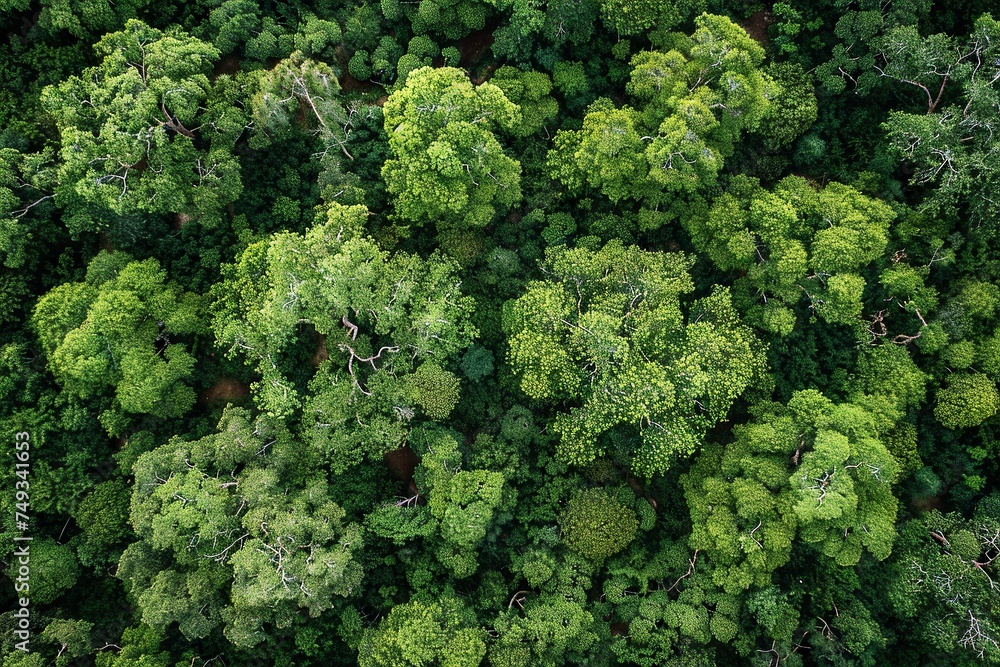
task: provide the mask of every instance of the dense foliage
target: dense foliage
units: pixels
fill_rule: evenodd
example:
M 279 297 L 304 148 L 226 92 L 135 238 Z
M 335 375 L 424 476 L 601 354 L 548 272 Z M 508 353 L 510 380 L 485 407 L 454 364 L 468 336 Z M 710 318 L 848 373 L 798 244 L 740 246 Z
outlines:
M 1000 8 L 989 0 L 791 0 L 769 3 L 752 0 L 292 0 L 0 0 L 0 422 L 5 458 L 0 470 L 0 608 L 14 610 L 30 599 L 31 651 L 20 650 L 15 611 L 0 612 L 0 667 L 292 667 L 484 667 L 1000 665 L 1000 62 Z M 30 535 L 31 588 L 15 590 L 22 546 Z M 16 433 L 30 434 L 30 470 L 15 465 Z

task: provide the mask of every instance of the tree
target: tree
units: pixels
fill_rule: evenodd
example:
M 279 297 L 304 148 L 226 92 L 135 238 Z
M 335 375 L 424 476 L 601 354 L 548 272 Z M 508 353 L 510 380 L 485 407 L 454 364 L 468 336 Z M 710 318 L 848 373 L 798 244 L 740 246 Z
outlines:
M 691 306 L 686 324 L 679 298 L 693 289 L 687 270 L 691 263 L 682 254 L 647 252 L 612 241 L 598 252 L 557 246 L 547 249 L 544 269 L 548 280 L 529 283 L 526 294 L 504 306 L 504 326 L 509 338 L 509 360 L 520 379 L 520 388 L 533 399 L 570 402 L 570 410 L 558 412 L 553 427 L 560 436 L 560 458 L 581 466 L 606 451 L 604 436 L 622 428 L 637 435 L 635 447 L 628 454 L 633 471 L 648 477 L 663 472 L 678 458 L 693 454 L 705 429 L 723 417 L 742 392 L 757 381 L 763 371 L 762 346 L 736 316 L 727 290 L 720 289 Z
M 57 34 L 61 31 L 65 30 L 75 37 L 87 41 L 98 35 L 114 30 L 146 8 L 149 4 L 148 0 L 129 0 L 125 2 L 112 2 L 108 0 L 99 0 L 95 2 L 82 2 L 78 0 L 46 0 L 42 5 L 38 20 L 40 27 L 51 34 Z
M 883 580 L 887 596 L 904 637 L 945 655 L 956 664 L 997 664 L 1000 660 L 1000 638 L 991 602 L 995 595 L 995 563 L 1000 551 L 1000 526 L 993 517 L 978 512 L 971 520 L 956 514 L 942 514 L 933 510 L 922 517 L 903 523 L 897 551 L 885 571 Z
M 468 230 L 482 228 L 491 222 L 498 208 L 513 206 L 520 201 L 520 164 L 505 154 L 494 134 L 495 130 L 514 131 L 521 122 L 520 110 L 497 86 L 488 83 L 473 87 L 462 71 L 454 68 L 435 69 L 424 67 L 411 72 L 402 88 L 393 93 L 385 103 L 383 110 L 391 155 L 381 170 L 388 190 L 395 198 L 396 213 L 401 219 L 418 224 L 434 221 L 443 230 L 451 229 Z
M 494 542 L 503 522 L 509 519 L 514 497 L 511 489 L 507 488 L 504 474 L 493 470 L 475 469 L 464 470 L 457 434 L 438 428 L 420 428 L 410 434 L 410 444 L 421 456 L 413 478 L 415 493 L 396 502 L 383 504 L 367 516 L 366 527 L 377 535 L 390 540 L 399 548 L 415 538 L 423 538 L 423 544 L 456 579 L 464 579 L 476 573 L 484 550 Z
M 768 113 L 762 120 L 756 132 L 760 136 L 781 144 L 788 144 L 801 135 L 816 121 L 818 114 L 818 105 L 811 80 L 798 64 L 786 63 L 771 63 L 767 68 L 767 74 L 773 78 L 780 90 L 772 100 Z
M 767 421 L 739 427 L 735 442 L 724 450 L 717 446 L 706 447 L 696 460 L 690 471 L 681 480 L 692 523 L 689 544 L 711 562 L 712 581 L 728 593 L 736 593 L 749 588 L 770 585 L 774 571 L 788 562 L 797 527 L 788 480 L 789 459 L 794 451 L 794 434 L 789 422 Z
M 627 106 L 617 109 L 609 100 L 601 98 L 588 108 L 581 130 L 557 132 L 547 163 L 551 175 L 572 191 L 580 190 L 586 184 L 599 188 L 613 203 L 632 196 L 640 188 L 644 175 L 644 160 L 635 158 L 643 154 L 644 148 L 637 126 L 639 119 L 638 112 Z
M 604 24 L 620 35 L 631 35 L 640 34 L 654 26 L 659 30 L 666 31 L 689 19 L 692 14 L 704 7 L 704 3 L 697 0 L 603 0 L 601 4 L 601 18 Z
M 49 190 L 53 185 L 51 175 L 47 174 L 53 156 L 50 150 L 35 154 L 23 154 L 12 148 L 2 148 L 0 152 L 0 256 L 5 267 L 19 269 L 25 266 L 32 254 L 33 242 L 39 239 L 41 232 L 52 233 L 41 228 L 38 221 L 32 214 L 51 205 L 52 195 Z
M 117 558 L 120 554 L 121 545 L 130 537 L 128 522 L 130 491 L 122 480 L 115 479 L 100 483 L 79 503 L 74 514 L 74 520 L 83 532 L 86 541 L 76 549 L 78 556 L 84 565 L 98 565 Z
M 901 412 L 918 407 L 926 397 L 925 385 L 929 377 L 919 369 L 904 346 L 883 343 L 875 346 L 868 346 L 859 350 L 857 370 L 853 385 L 857 392 L 889 398 L 895 409 Z
M 303 423 L 310 441 L 327 453 L 334 468 L 339 470 L 401 446 L 419 409 L 432 420 L 446 417 L 457 400 L 457 380 L 448 367 L 477 334 L 469 319 L 474 301 L 462 295 L 454 261 L 437 253 L 426 259 L 402 253 L 391 256 L 361 233 L 369 211 L 362 206 L 330 205 L 325 220 L 302 235 L 282 232 L 248 247 L 235 264 L 225 269 L 226 280 L 216 287 L 213 328 L 220 343 L 256 367 L 261 379 L 254 384 L 254 400 L 266 413 L 283 419 L 303 409 Z M 320 363 L 303 398 L 291 378 L 301 373 L 286 352 L 295 345 L 303 324 L 309 324 L 324 339 L 328 359 Z
M 367 630 L 361 643 L 358 657 L 360 667 L 420 667 L 424 665 L 439 664 L 448 667 L 478 667 L 486 652 L 483 631 L 474 625 L 474 617 L 456 597 L 446 596 L 432 602 L 416 599 L 394 607 L 375 629 Z
M 90 263 L 85 281 L 60 285 L 43 296 L 36 305 L 31 322 L 49 362 L 49 370 L 66 389 L 82 397 L 92 397 L 114 388 L 116 405 L 124 412 L 169 417 L 183 415 L 195 402 L 194 390 L 184 382 L 192 376 L 195 360 L 185 344 L 172 338 L 205 333 L 201 297 L 166 281 L 166 274 L 155 259 L 134 261 L 125 253 L 101 253 Z
M 1000 410 L 1000 396 L 994 383 L 985 375 L 978 373 L 961 373 L 953 376 L 945 387 L 938 392 L 934 413 L 935 418 L 947 428 L 975 427 L 995 414 Z
M 134 467 L 136 479 L 130 519 L 140 540 L 128 547 L 119 564 L 119 574 L 139 606 L 143 622 L 162 631 L 174 621 L 188 639 L 203 637 L 224 620 L 226 637 L 237 646 L 251 647 L 265 640 L 264 625 L 289 626 L 300 608 L 314 617 L 333 606 L 333 596 L 346 596 L 358 589 L 363 572 L 354 555 L 363 545 L 359 526 L 346 523 L 344 510 L 330 499 L 326 480 L 313 474 L 301 448 L 281 429 L 262 417 L 252 421 L 246 410 L 226 407 L 217 433 L 190 443 L 178 438 L 140 457 Z
M 312 618 L 333 607 L 333 596 L 349 596 L 359 589 L 364 571 L 354 557 L 363 544 L 360 526 L 344 524 L 345 511 L 330 499 L 326 481 L 314 481 L 292 495 L 287 493 L 275 475 L 266 470 L 245 475 L 247 511 L 241 523 L 250 536 L 229 560 L 233 570 L 232 607 L 222 613 L 228 624 L 226 634 L 236 645 L 251 646 L 267 638 L 262 626 L 272 617 L 278 628 L 290 626 L 293 609 L 306 609 Z
M 97 667 L 167 667 L 171 664 L 168 652 L 160 650 L 163 637 L 159 632 L 147 625 L 137 624 L 124 630 L 120 641 L 121 647 L 120 652 L 103 651 L 96 654 L 95 660 Z
M 787 406 L 763 404 L 753 422 L 735 429 L 736 441 L 725 448 L 708 446 L 681 480 L 692 521 L 690 547 L 704 553 L 712 568 L 712 581 L 727 593 L 769 586 L 775 571 L 789 562 L 795 539 L 815 545 L 840 566 L 854 565 L 866 549 L 879 561 L 889 556 L 895 536 L 894 525 L 898 503 L 891 490 L 900 468 L 882 441 L 898 416 L 881 403 L 835 404 L 814 389 L 795 393 Z
M 998 185 L 1000 173 L 995 166 L 999 143 L 994 130 L 1000 68 L 997 64 L 997 55 L 1000 51 L 1000 22 L 987 13 L 975 20 L 972 32 L 965 41 L 943 34 L 923 36 L 912 26 L 899 26 L 888 32 L 878 43 L 874 70 L 880 77 L 913 94 L 919 113 L 893 109 L 883 126 L 895 156 L 910 166 L 913 172 L 910 184 L 928 187 L 928 194 L 920 207 L 931 213 L 945 213 L 964 203 L 968 208 L 974 228 L 990 222 L 1000 210 L 988 194 Z
M 801 444 L 803 454 L 789 480 L 794 496 L 794 510 L 799 522 L 799 535 L 804 541 L 818 544 L 822 551 L 843 566 L 857 563 L 864 549 L 880 561 L 890 554 L 895 533 L 893 526 L 898 503 L 891 490 L 899 471 L 898 465 L 879 438 L 893 427 L 893 420 L 859 405 L 846 404 L 836 405 L 817 392 L 807 390 L 794 395 L 788 406 L 792 419 L 806 429 Z
M 498 69 L 490 82 L 502 90 L 506 98 L 519 106 L 523 120 L 510 131 L 516 136 L 526 137 L 539 132 L 546 123 L 554 118 L 559 110 L 558 103 L 550 94 L 553 83 L 547 74 L 531 70 L 523 71 L 511 66 L 505 66 Z
M 560 518 L 560 527 L 563 534 L 563 539 L 567 546 L 590 560 L 600 562 L 625 548 L 635 536 L 638 528 L 638 521 L 633 510 L 617 500 L 602 489 L 588 489 L 570 500 Z
M 888 242 L 889 225 L 895 214 L 889 206 L 840 183 L 831 183 L 821 190 L 814 189 L 804 178 L 791 176 L 781 180 L 770 193 L 753 180 L 742 176 L 731 179 L 728 191 L 706 206 L 695 207 L 682 220 L 696 248 L 707 255 L 720 269 L 745 273 L 734 285 L 737 302 L 755 325 L 777 334 L 788 335 L 795 324 L 790 308 L 805 296 L 812 311 L 830 323 L 848 324 L 859 321 L 862 310 L 862 296 L 866 283 L 858 272 L 881 255 Z
M 59 667 L 69 664 L 75 659 L 89 654 L 92 649 L 91 633 L 94 625 L 88 621 L 76 620 L 56 619 L 49 623 L 41 634 L 41 640 L 58 646 L 55 663 Z
M 574 193 L 587 184 L 616 202 L 623 199 L 638 199 L 654 209 L 680 195 L 690 194 L 714 182 L 726 156 L 732 153 L 734 143 L 743 130 L 754 130 L 767 115 L 775 84 L 760 68 L 764 50 L 728 18 L 703 13 L 695 21 L 697 29 L 691 37 L 673 33 L 662 41 L 663 51 L 642 51 L 631 59 L 632 72 L 627 91 L 643 106 L 617 108 L 608 99 L 600 99 L 589 107 L 581 130 L 560 130 L 546 161 L 551 175 Z
M 138 212 L 158 214 L 182 214 L 211 225 L 221 220 L 223 207 L 237 198 L 242 188 L 237 163 L 230 150 L 245 126 L 236 108 L 205 107 L 213 89 L 207 77 L 219 55 L 215 47 L 179 31 L 162 32 L 136 20 L 129 20 L 124 30 L 106 35 L 95 46 L 102 63 L 43 91 L 42 102 L 55 119 L 60 133 L 59 187 L 56 191 L 56 203 L 65 210 L 70 232 L 113 229 L 114 216 L 128 217 Z
M 339 101 L 340 86 L 337 76 L 328 65 L 308 59 L 299 50 L 280 62 L 272 69 L 265 71 L 260 76 L 259 89 L 251 101 L 251 113 L 257 130 L 270 140 L 285 138 L 293 133 L 293 119 L 303 113 L 308 120 L 306 124 L 317 138 L 320 149 L 316 153 L 322 157 L 335 148 L 350 160 L 354 159 L 346 147 L 351 131 L 351 117 Z
M 523 616 L 514 609 L 501 614 L 494 624 L 494 630 L 499 636 L 490 648 L 489 663 L 495 667 L 525 667 L 537 665 L 541 667 L 554 667 L 584 659 L 600 640 L 595 627 L 596 620 L 580 601 L 545 595 L 537 598 L 525 607 Z
M 46 537 L 32 541 L 29 548 L 30 570 L 28 582 L 29 588 L 24 591 L 34 605 L 47 605 L 56 600 L 75 585 L 80 575 L 79 565 L 71 547 L 60 544 L 50 538 Z M 19 568 L 24 565 L 18 558 L 8 556 L 10 560 L 6 575 L 13 581 L 19 577 Z

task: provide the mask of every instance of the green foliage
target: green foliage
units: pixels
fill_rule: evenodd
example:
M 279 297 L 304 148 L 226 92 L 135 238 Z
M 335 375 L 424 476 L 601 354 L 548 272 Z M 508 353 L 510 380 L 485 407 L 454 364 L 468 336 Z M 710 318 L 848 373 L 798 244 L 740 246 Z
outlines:
M 1000 660 L 996 642 L 996 625 L 987 607 L 993 591 L 993 563 L 999 527 L 992 518 L 965 519 L 955 514 L 942 515 L 934 510 L 923 517 L 909 521 L 903 527 L 899 547 L 886 572 L 887 598 L 900 621 L 899 629 L 909 640 L 923 643 L 946 656 L 957 664 L 994 664 Z
M 225 269 L 226 280 L 217 287 L 213 328 L 220 343 L 255 367 L 261 378 L 255 383 L 255 402 L 269 414 L 284 418 L 301 409 L 308 439 L 328 454 L 336 470 L 400 447 L 418 410 L 433 420 L 447 416 L 458 399 L 457 379 L 446 367 L 477 335 L 468 320 L 474 301 L 462 295 L 454 261 L 437 253 L 426 260 L 403 252 L 390 256 L 361 232 L 368 213 L 363 206 L 330 205 L 324 220 L 302 235 L 281 233 L 247 247 L 236 264 Z M 308 322 L 322 338 L 327 359 L 320 361 L 307 389 L 294 385 L 296 362 L 290 354 L 302 323 Z
M 73 660 L 88 655 L 92 649 L 91 635 L 93 624 L 86 621 L 80 621 L 57 619 L 48 624 L 40 636 L 41 640 L 59 647 L 55 664 L 59 666 L 70 664 Z
M 125 628 L 122 635 L 120 652 L 101 652 L 96 655 L 96 663 L 98 667 L 169 667 L 169 653 L 160 650 L 163 639 L 162 635 L 147 625 L 140 624 L 132 627 Z
M 149 214 L 181 214 L 210 225 L 220 223 L 224 206 L 236 199 L 242 187 L 232 145 L 245 125 L 237 108 L 220 109 L 208 104 L 214 87 L 207 77 L 220 54 L 216 48 L 178 30 L 163 32 L 131 19 L 122 31 L 106 35 L 95 45 L 101 64 L 44 91 L 42 101 L 55 120 L 60 133 L 60 159 L 56 203 L 66 211 L 67 226 L 74 232 L 112 229 L 115 218 L 142 212 Z
M 786 336 L 791 330 L 791 314 L 778 315 L 804 298 L 808 300 L 811 311 L 833 324 L 851 324 L 859 319 L 866 282 L 858 272 L 881 255 L 888 242 L 888 230 L 894 214 L 890 207 L 842 184 L 832 183 L 817 191 L 802 177 L 790 176 L 780 181 L 770 193 L 752 179 L 737 176 L 732 179 L 728 190 L 707 207 L 698 207 L 682 220 L 696 248 L 708 255 L 720 269 L 744 273 L 733 285 L 738 302 L 754 324 L 770 332 Z
M 569 548 L 594 561 L 601 561 L 625 548 L 634 538 L 639 525 L 634 511 L 601 489 L 588 489 L 570 500 L 560 518 L 560 526 L 563 536 L 563 540 Z
M 307 477 L 297 466 L 303 463 L 301 451 L 285 431 L 261 417 L 254 422 L 245 410 L 226 408 L 217 433 L 193 442 L 176 439 L 140 457 L 133 468 L 136 478 L 130 519 L 140 540 L 128 547 L 119 564 L 119 575 L 140 608 L 142 621 L 161 631 L 174 622 L 188 639 L 203 637 L 224 620 L 226 637 L 238 646 L 251 647 L 265 640 L 264 623 L 287 628 L 299 607 L 316 616 L 333 606 L 333 596 L 349 596 L 361 583 L 362 571 L 353 554 L 363 545 L 359 526 L 344 523 L 344 511 L 330 499 L 326 480 Z
M 615 202 L 625 199 L 643 199 L 655 205 L 678 194 L 688 194 L 713 184 L 726 156 L 732 154 L 733 144 L 744 129 L 755 130 L 768 112 L 776 85 L 760 68 L 764 51 L 738 26 L 725 17 L 703 14 L 695 20 L 698 29 L 690 38 L 673 33 L 664 45 L 670 50 L 640 52 L 631 61 L 632 72 L 627 90 L 643 107 L 615 107 L 609 100 L 600 99 L 589 107 L 581 130 L 558 132 L 547 162 L 551 175 L 571 191 L 579 191 L 585 184 L 598 190 Z
M 481 663 L 486 651 L 484 632 L 470 623 L 468 611 L 458 599 L 450 596 L 431 602 L 415 600 L 394 607 L 375 629 L 366 631 L 359 650 L 359 666 L 364 667 L 418 667 L 423 665 L 438 664 L 454 667 L 476 667 Z
M 286 138 L 294 132 L 293 125 L 304 125 L 300 122 L 292 122 L 303 111 L 308 119 L 304 124 L 316 135 L 320 145 L 319 153 L 325 154 L 337 148 L 349 159 L 353 159 L 346 148 L 350 130 L 350 120 L 339 100 L 340 87 L 337 77 L 328 65 L 305 58 L 303 53 L 297 51 L 273 68 L 262 73 L 258 91 L 251 101 L 250 107 L 255 128 L 260 134 L 259 144 Z
M 655 25 L 658 30 L 668 30 L 689 19 L 691 15 L 704 9 L 704 2 L 696 0 L 604 0 L 601 3 L 601 19 L 610 29 L 621 35 L 639 34 Z
M 84 545 L 78 547 L 78 555 L 84 565 L 97 564 L 103 560 L 108 550 L 118 546 L 131 536 L 128 525 L 130 491 L 121 480 L 111 480 L 97 485 L 80 503 L 74 515 L 75 522 L 81 529 L 86 540 Z
M 30 543 L 28 588 L 22 591 L 27 594 L 35 605 L 47 605 L 56 600 L 75 585 L 80 574 L 78 562 L 69 546 L 63 545 L 50 538 L 35 539 Z M 6 569 L 8 578 L 15 581 L 19 575 L 19 568 L 24 564 L 20 562 L 20 557 L 11 557 L 9 565 Z
M 82 397 L 95 396 L 114 388 L 116 405 L 126 412 L 172 417 L 184 414 L 194 404 L 194 391 L 184 382 L 191 377 L 195 360 L 182 342 L 171 342 L 171 337 L 205 333 L 201 297 L 166 282 L 166 274 L 154 258 L 138 262 L 121 253 L 102 253 L 89 266 L 86 281 L 65 284 L 53 289 L 38 301 L 31 323 L 49 360 L 49 370 L 66 389 Z
M 975 373 L 954 374 L 946 386 L 938 392 L 934 413 L 935 418 L 947 428 L 957 428 L 977 426 L 1000 410 L 1000 396 L 994 383 L 983 374 Z
M 604 453 L 603 435 L 621 427 L 639 432 L 630 462 L 636 472 L 649 477 L 667 470 L 676 458 L 693 454 L 704 431 L 727 414 L 732 404 L 763 373 L 761 345 L 739 319 L 724 289 L 694 303 L 685 319 L 679 297 L 693 289 L 687 272 L 690 262 L 681 254 L 647 252 L 612 241 L 598 252 L 554 246 L 546 252 L 547 280 L 530 283 L 524 296 L 504 306 L 504 326 L 509 338 L 509 360 L 520 379 L 520 388 L 533 399 L 572 401 L 570 411 L 558 413 L 553 427 L 560 436 L 560 457 L 579 466 Z
M 552 82 L 549 76 L 543 72 L 531 71 L 524 72 L 510 66 L 504 66 L 497 70 L 490 82 L 502 90 L 506 98 L 518 106 L 521 110 L 522 122 L 511 131 L 516 136 L 528 136 L 539 132 L 546 123 L 554 118 L 559 110 L 558 103 L 550 94 L 552 87 Z
M 772 99 L 768 114 L 762 121 L 757 131 L 761 136 L 780 145 L 788 144 L 806 132 L 817 119 L 818 106 L 811 81 L 799 65 L 788 63 L 771 63 L 767 68 L 767 72 L 773 79 L 781 91 Z
M 729 593 L 771 584 L 774 571 L 788 562 L 795 539 L 815 545 L 842 566 L 855 564 L 865 549 L 880 561 L 889 556 L 895 536 L 894 525 L 898 504 L 891 491 L 900 466 L 878 437 L 892 428 L 891 414 L 872 413 L 859 405 L 833 403 L 817 392 L 810 390 L 796 393 L 786 407 L 775 405 L 756 420 L 736 430 L 736 442 L 722 450 L 715 447 L 706 449 L 682 480 L 693 526 L 691 547 L 705 552 L 713 565 L 712 581 Z
M 989 0 L 953 3 L 924 0 L 443 0 L 288 3 L 235 0 L 153 3 L 146 0 L 0 0 L 0 328 L 0 430 L 11 454 L 0 468 L 0 564 L 15 585 L 0 594 L 1 667 L 260 667 L 555 667 L 1000 665 L 996 564 L 1000 561 L 1000 204 L 1000 23 Z M 19 596 L 30 597 L 30 652 L 23 647 Z
M 498 207 L 514 206 L 520 199 L 520 164 L 505 154 L 493 133 L 495 128 L 513 132 L 522 122 L 519 107 L 506 98 L 501 88 L 489 83 L 474 87 L 460 70 L 452 68 L 420 68 L 410 73 L 404 86 L 389 97 L 383 110 L 392 158 L 385 162 L 382 172 L 388 190 L 395 198 L 395 210 L 400 219 L 419 224 L 434 221 L 440 231 L 459 229 L 479 229 L 491 223 Z

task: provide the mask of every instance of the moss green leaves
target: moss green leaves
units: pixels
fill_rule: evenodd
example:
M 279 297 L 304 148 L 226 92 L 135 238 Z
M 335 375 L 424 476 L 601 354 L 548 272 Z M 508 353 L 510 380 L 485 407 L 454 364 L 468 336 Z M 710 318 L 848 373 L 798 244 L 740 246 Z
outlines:
M 205 110 L 213 88 L 208 76 L 219 55 L 217 48 L 178 30 L 163 32 L 131 19 L 122 31 L 107 35 L 95 46 L 102 63 L 45 90 L 42 101 L 55 118 L 61 137 L 59 180 L 56 202 L 67 211 L 70 231 L 109 229 L 108 212 L 121 216 L 138 212 L 183 214 L 210 224 L 220 221 L 223 207 L 236 199 L 242 188 L 238 165 L 230 150 L 244 123 L 236 122 L 236 134 L 221 129 L 231 127 Z M 236 113 L 232 107 L 223 113 Z
M 894 524 L 898 503 L 891 489 L 901 467 L 883 443 L 894 424 L 893 415 L 876 412 L 852 403 L 836 404 L 812 389 L 795 393 L 787 406 L 764 407 L 755 421 L 735 429 L 736 441 L 726 447 L 710 446 L 700 454 L 690 472 L 681 477 L 692 521 L 691 547 L 704 552 L 713 566 L 712 580 L 728 593 L 770 585 L 774 571 L 788 562 L 796 539 L 812 544 L 843 567 L 857 563 L 865 549 L 880 561 L 889 556 L 895 536 Z
M 447 416 L 458 400 L 458 380 L 447 365 L 456 361 L 477 333 L 469 321 L 474 302 L 462 293 L 454 261 L 437 253 L 426 259 L 402 253 L 391 256 L 362 234 L 367 208 L 332 204 L 325 221 L 302 235 L 282 233 L 250 246 L 226 273 L 227 279 L 216 288 L 214 329 L 220 342 L 255 366 L 261 378 L 254 386 L 256 403 L 267 413 L 284 418 L 303 410 L 303 421 L 310 439 L 330 456 L 337 469 L 400 446 L 416 415 L 438 420 Z M 287 355 L 298 343 L 302 325 L 309 323 L 320 337 L 326 356 L 310 380 L 307 401 L 291 378 L 301 372 Z
M 395 198 L 396 211 L 401 219 L 417 224 L 436 223 L 439 229 L 479 229 L 490 223 L 498 209 L 515 205 L 520 199 L 520 163 L 505 154 L 493 133 L 498 130 L 514 131 L 521 123 L 520 109 L 507 98 L 499 87 L 488 83 L 474 87 L 462 71 L 454 68 L 421 68 L 408 73 L 405 85 L 390 96 L 382 109 L 392 157 L 383 165 L 382 174 L 388 190 Z
M 860 274 L 861 268 L 880 257 L 888 242 L 889 224 L 896 216 L 889 206 L 837 182 L 818 190 L 801 177 L 788 176 L 768 192 L 752 179 L 734 177 L 727 192 L 715 199 L 709 207 L 695 207 L 682 221 L 698 250 L 705 253 L 720 269 L 744 273 L 733 285 L 739 304 L 754 324 L 775 334 L 786 335 L 793 329 L 794 319 L 787 308 L 806 298 L 813 313 L 833 324 L 850 324 L 858 321 L 862 311 L 862 297 L 866 283 Z
M 588 489 L 570 500 L 560 518 L 560 526 L 564 542 L 573 550 L 591 560 L 599 562 L 625 548 L 635 536 L 638 528 L 638 520 L 634 511 L 601 489 Z
M 504 306 L 504 326 L 509 335 L 509 360 L 518 373 L 522 390 L 534 399 L 570 401 L 570 410 L 558 413 L 553 428 L 560 436 L 560 456 L 573 464 L 586 464 L 603 452 L 602 435 L 622 427 L 640 436 L 630 459 L 635 472 L 649 476 L 665 471 L 676 457 L 692 455 L 704 430 L 725 415 L 734 400 L 764 372 L 761 345 L 736 316 L 727 291 L 721 290 L 693 304 L 685 321 L 679 297 L 692 290 L 687 259 L 681 254 L 647 252 L 612 241 L 599 251 L 550 247 L 544 269 L 550 279 L 529 284 L 526 294 Z
M 66 389 L 83 397 L 95 396 L 113 388 L 117 405 L 126 412 L 167 417 L 180 416 L 194 404 L 194 390 L 186 383 L 193 371 L 195 359 L 178 337 L 205 332 L 201 298 L 166 281 L 166 274 L 155 259 L 132 261 L 128 255 L 103 253 L 93 260 L 85 282 L 63 284 L 39 299 L 31 321 L 49 361 L 49 370 Z
M 713 183 L 726 157 L 733 152 L 733 144 L 743 130 L 755 129 L 767 114 L 776 84 L 760 68 L 765 53 L 743 30 L 726 17 L 702 13 L 695 21 L 697 28 L 692 36 L 671 33 L 663 42 L 663 50 L 640 52 L 631 59 L 632 75 L 627 90 L 639 104 L 618 108 L 609 100 L 601 98 L 589 108 L 581 130 L 559 130 L 547 160 L 550 174 L 574 193 L 586 185 L 596 189 L 613 201 L 630 199 L 642 201 L 654 207 L 674 197 L 689 194 Z
M 203 637 L 223 621 L 227 638 L 237 646 L 250 647 L 266 639 L 265 624 L 287 627 L 300 608 L 315 616 L 332 607 L 334 597 L 351 595 L 360 586 L 362 570 L 354 555 L 363 546 L 360 527 L 344 522 L 344 511 L 330 499 L 326 480 L 314 477 L 287 433 L 263 418 L 252 420 L 245 410 L 226 408 L 217 433 L 191 443 L 176 439 L 140 457 L 136 464 L 131 519 L 140 540 L 127 548 L 118 571 L 139 607 L 143 621 L 162 630 L 174 622 L 188 639 Z
M 473 625 L 471 615 L 465 605 L 455 597 L 448 596 L 432 602 L 417 600 L 395 606 L 376 628 L 367 631 L 359 649 L 359 667 L 421 667 L 438 664 L 444 667 L 478 667 L 486 653 L 485 632 Z
M 1000 395 L 994 382 L 985 375 L 978 373 L 960 373 L 952 376 L 946 386 L 938 392 L 934 413 L 935 418 L 947 428 L 974 427 L 996 414 L 1000 407 Z

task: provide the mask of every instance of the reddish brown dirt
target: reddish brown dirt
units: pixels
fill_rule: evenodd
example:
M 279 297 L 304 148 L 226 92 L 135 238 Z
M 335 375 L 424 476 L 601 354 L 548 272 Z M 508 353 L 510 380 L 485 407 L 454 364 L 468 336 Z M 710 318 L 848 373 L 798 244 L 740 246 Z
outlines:
M 355 91 L 364 93 L 373 89 L 375 85 L 373 83 L 366 81 L 362 81 L 354 77 L 348 72 L 345 70 L 339 78 L 339 82 L 342 90 L 345 92 L 351 92 Z
M 415 469 L 420 461 L 419 457 L 406 445 L 398 449 L 385 453 L 383 458 L 393 476 L 405 482 L 412 484 Z
M 494 39 L 493 34 L 498 24 L 493 22 L 480 30 L 473 31 L 458 41 L 455 45 L 460 53 L 459 67 L 470 71 L 481 62 L 488 49 L 492 46 Z
M 222 74 L 232 76 L 239 72 L 241 68 L 241 64 L 238 55 L 232 54 L 221 59 L 213 68 L 212 75 L 213 80 Z
M 469 77 L 472 83 L 477 86 L 485 82 L 491 78 L 499 63 L 491 63 L 476 75 Z
M 249 394 L 249 387 L 240 381 L 233 378 L 220 378 L 217 382 L 210 387 L 199 394 L 198 399 L 198 403 L 202 405 L 224 402 L 235 402 L 245 397 Z
M 654 510 L 658 509 L 658 505 L 654 499 L 646 493 L 646 491 L 637 479 L 632 477 L 629 475 L 626 479 L 628 485 L 637 495 L 645 499 L 651 506 Z
M 629 625 L 625 623 L 619 622 L 614 622 L 610 624 L 611 636 L 627 636 L 629 631 Z
M 921 513 L 941 508 L 942 504 L 942 498 L 935 495 L 929 496 L 922 496 L 911 499 L 910 506 Z
M 193 219 L 192 217 L 184 213 L 178 213 L 174 215 L 172 225 L 173 228 L 179 230 L 187 223 Z
M 313 366 L 317 366 L 330 357 L 326 343 L 326 337 L 317 333 L 317 341 L 316 350 L 310 361 Z
M 751 15 L 740 24 L 754 40 L 765 46 L 768 44 L 768 27 L 774 20 L 774 16 L 769 10 L 761 10 Z

